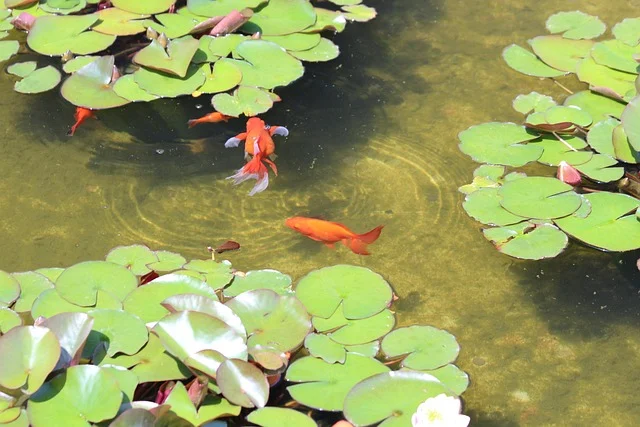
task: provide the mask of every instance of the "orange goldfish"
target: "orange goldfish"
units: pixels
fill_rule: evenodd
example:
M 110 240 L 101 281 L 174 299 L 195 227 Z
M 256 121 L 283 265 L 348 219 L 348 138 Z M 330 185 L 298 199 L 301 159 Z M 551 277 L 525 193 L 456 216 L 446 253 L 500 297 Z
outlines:
M 73 136 L 78 127 L 88 118 L 95 118 L 95 115 L 92 110 L 82 107 L 77 107 L 75 112 L 74 117 L 76 121 L 69 131 L 68 135 Z
M 341 242 L 353 252 L 360 255 L 367 255 L 371 254 L 367 250 L 367 245 L 374 243 L 378 238 L 384 226 L 379 226 L 364 234 L 356 234 L 344 225 L 339 223 L 314 218 L 298 217 L 292 217 L 285 220 L 286 225 L 296 231 L 314 240 L 319 241 L 333 249 L 336 242 Z
M 234 185 L 239 184 L 249 179 L 256 179 L 257 182 L 249 194 L 251 196 L 266 189 L 268 185 L 268 171 L 264 163 L 268 164 L 277 177 L 277 167 L 268 157 L 274 158 L 275 145 L 271 136 L 278 135 L 288 136 L 288 131 L 285 127 L 279 126 L 268 127 L 260 118 L 252 117 L 247 122 L 246 131 L 226 141 L 225 148 L 237 147 L 242 140 L 245 140 L 245 159 L 249 162 L 242 168 L 237 170 L 235 174 L 226 179 L 234 179 Z M 253 156 L 252 160 L 249 156 Z
M 219 112 L 215 111 L 204 116 L 196 119 L 192 119 L 188 121 L 188 127 L 191 128 L 199 124 L 204 123 L 215 123 L 223 121 L 226 122 L 232 117 L 223 114 Z

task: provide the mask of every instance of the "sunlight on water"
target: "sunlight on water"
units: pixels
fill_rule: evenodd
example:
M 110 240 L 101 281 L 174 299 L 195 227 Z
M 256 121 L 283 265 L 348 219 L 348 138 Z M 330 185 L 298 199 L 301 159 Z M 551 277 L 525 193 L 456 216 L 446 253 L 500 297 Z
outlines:
M 186 130 L 185 121 L 209 111 L 206 97 L 129 106 L 120 111 L 105 111 L 83 125 L 74 138 L 64 137 L 74 110 L 55 94 L 28 98 L 13 93 L 11 77 L 0 78 L 3 137 L 0 218 L 3 229 L 1 269 L 12 271 L 68 265 L 79 261 L 102 258 L 109 249 L 120 244 L 142 243 L 199 258 L 208 257 L 206 247 L 231 239 L 240 242 L 243 250 L 228 254 L 236 269 L 277 268 L 297 278 L 314 268 L 341 263 L 363 264 L 386 276 L 401 298 L 396 307 L 400 324 L 424 323 L 451 330 L 462 346 L 459 365 L 471 375 L 472 385 L 463 397 L 474 426 L 565 425 L 634 426 L 640 417 L 635 395 L 640 359 L 640 302 L 635 255 L 608 255 L 574 245 L 555 260 L 534 263 L 517 261 L 497 253 L 482 237 L 478 224 L 463 214 L 458 186 L 468 182 L 476 165 L 458 151 L 456 134 L 470 125 L 488 121 L 519 121 L 510 104 L 515 95 L 535 90 L 563 99 L 564 93 L 553 84 L 511 72 L 499 58 L 503 47 L 543 33 L 545 17 L 556 11 L 579 9 L 599 16 L 610 25 L 636 13 L 640 1 L 570 1 L 559 7 L 555 1 L 369 0 L 381 13 L 374 22 L 350 26 L 337 40 L 343 55 L 332 63 L 309 66 L 305 79 L 281 91 L 284 101 L 264 117 L 268 124 L 288 126 L 292 135 L 276 139 L 279 171 L 267 191 L 249 199 L 249 184 L 236 188 L 223 179 L 243 164 L 242 151 L 223 148 L 225 139 L 243 130 L 240 121 Z M 332 251 L 285 228 L 284 219 L 293 215 L 320 216 L 344 223 L 359 233 L 385 223 L 381 239 L 371 246 L 372 257 L 358 257 L 342 246 Z M 562 82 L 573 89 L 581 87 L 571 77 Z

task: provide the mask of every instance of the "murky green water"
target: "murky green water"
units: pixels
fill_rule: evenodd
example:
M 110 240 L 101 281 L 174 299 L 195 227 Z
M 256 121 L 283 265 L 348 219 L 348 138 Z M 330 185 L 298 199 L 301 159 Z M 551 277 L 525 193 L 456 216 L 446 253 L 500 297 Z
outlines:
M 243 163 L 241 151 L 225 150 L 222 142 L 241 130 L 241 123 L 207 126 L 188 132 L 183 123 L 207 110 L 195 108 L 209 99 L 159 102 L 100 114 L 100 120 L 87 122 L 73 139 L 65 137 L 74 110 L 55 95 L 27 98 L 13 93 L 9 77 L 0 77 L 2 139 L 0 203 L 2 270 L 17 271 L 101 258 L 113 246 L 138 242 L 204 259 L 207 247 L 231 239 L 239 241 L 244 249 L 228 256 L 238 269 L 272 267 L 299 277 L 313 268 L 340 263 L 363 264 L 385 275 L 401 297 L 397 309 L 400 324 L 425 323 L 453 331 L 463 347 L 458 364 L 471 375 L 472 385 L 465 395 L 466 409 L 477 426 L 557 425 L 634 426 L 640 421 L 635 388 L 640 378 L 640 288 L 635 262 L 639 254 L 609 255 L 572 245 L 567 252 L 554 260 L 533 263 L 516 261 L 498 254 L 478 232 L 479 226 L 462 212 L 457 187 L 469 180 L 475 164 L 458 152 L 456 134 L 470 125 L 492 120 L 520 120 L 509 104 L 517 94 L 535 90 L 561 97 L 563 93 L 551 83 L 521 76 L 507 68 L 499 58 L 502 47 L 543 33 L 545 17 L 556 11 L 578 9 L 601 16 L 609 25 L 636 14 L 640 1 L 557 1 L 369 0 L 380 12 L 379 18 L 368 24 L 353 24 L 337 40 L 344 54 L 338 60 L 309 68 L 306 78 L 281 92 L 284 102 L 266 116 L 267 123 L 287 125 L 292 135 L 278 144 L 280 174 L 266 192 L 249 199 L 246 194 L 250 187 L 234 188 L 224 178 Z M 387 225 L 371 257 L 359 257 L 342 248 L 332 251 L 287 230 L 282 221 L 291 215 L 322 215 L 363 232 L 379 224 Z M 565 84 L 579 87 L 571 78 Z

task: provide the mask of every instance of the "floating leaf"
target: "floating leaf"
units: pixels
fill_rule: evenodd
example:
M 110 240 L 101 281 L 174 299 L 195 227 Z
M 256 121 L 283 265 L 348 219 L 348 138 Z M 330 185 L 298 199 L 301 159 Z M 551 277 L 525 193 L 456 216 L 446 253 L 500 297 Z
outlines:
M 39 295 L 33 304 L 31 314 L 33 318 L 44 317 L 48 318 L 59 313 L 72 312 L 87 312 L 93 309 L 99 308 L 104 309 L 122 309 L 122 302 L 107 292 L 100 290 L 97 293 L 97 301 L 95 306 L 81 306 L 73 304 L 60 296 L 56 289 L 47 289 Z
M 306 33 L 318 33 L 327 30 L 339 33 L 343 31 L 346 26 L 346 19 L 343 12 L 339 11 L 335 11 L 317 7 L 314 8 L 317 18 L 315 23 L 301 32 Z
M 183 267 L 186 263 L 186 259 L 181 255 L 173 252 L 167 251 L 156 251 L 155 253 L 159 261 L 149 264 L 148 267 L 154 271 L 161 272 L 167 272 L 176 270 Z
M 349 20 L 353 21 L 362 22 L 366 22 L 374 18 L 378 14 L 374 8 L 359 4 L 357 5 L 353 5 L 343 6 L 342 9 L 344 12 L 344 17 Z
M 396 358 L 400 356 L 407 355 L 402 362 L 403 367 L 419 370 L 428 369 L 435 369 L 452 362 L 457 358 L 460 348 L 454 336 L 446 331 L 429 326 L 412 326 L 397 329 L 388 334 L 382 341 L 381 346 L 382 350 L 388 359 Z
M 82 10 L 87 4 L 87 0 L 47 0 L 46 3 L 39 4 L 39 8 L 46 12 L 50 13 L 54 13 L 66 15 Z
M 619 160 L 627 163 L 634 164 L 640 162 L 640 154 L 631 146 L 624 129 L 622 125 L 618 125 L 613 130 L 612 137 L 612 141 L 615 153 L 615 157 Z
M 528 41 L 535 54 L 548 65 L 556 69 L 568 72 L 575 72 L 580 61 L 584 58 L 589 56 L 590 50 L 595 43 L 590 40 L 571 40 L 558 36 L 539 36 Z
M 640 151 L 640 96 L 634 98 L 629 102 L 621 116 L 622 126 L 628 138 L 628 140 L 631 145 L 636 151 Z
M 640 248 L 640 223 L 635 216 L 635 212 L 640 205 L 640 201 L 630 196 L 618 193 L 600 192 L 587 194 L 583 196 L 591 203 L 591 213 L 583 218 L 574 215 L 555 220 L 558 227 L 571 236 L 591 246 L 601 249 L 612 251 L 628 251 Z
M 20 286 L 17 280 L 11 275 L 5 272 L 0 270 L 0 307 L 7 306 L 11 305 L 20 295 Z
M 434 370 L 423 371 L 435 377 L 457 395 L 461 395 L 469 386 L 469 375 L 456 366 L 452 364 L 449 364 Z
M 216 381 L 226 399 L 235 404 L 248 408 L 252 408 L 256 407 L 261 408 L 266 405 L 269 395 L 269 385 L 265 376 L 261 370 L 253 365 L 245 361 L 236 359 L 228 359 L 223 362 L 217 370 Z
M 598 17 L 589 15 L 579 11 L 573 11 L 569 12 L 561 12 L 551 15 L 546 22 L 546 27 L 550 33 L 563 33 L 563 37 L 569 39 L 592 39 L 597 37 L 605 32 L 606 26 Z
M 92 30 L 105 34 L 110 34 L 120 36 L 132 35 L 144 32 L 146 30 L 142 20 L 150 15 L 133 13 L 114 7 L 110 7 L 99 11 L 98 10 L 99 21 L 97 25 L 93 26 Z
M 118 78 L 118 79 L 113 86 L 113 91 L 120 97 L 132 102 L 149 102 L 158 99 L 159 97 L 151 94 L 140 88 L 140 86 L 135 81 L 133 74 L 128 74 Z M 162 268 L 163 264 L 157 264 L 157 260 L 156 262 L 149 263 L 148 270 L 152 269 L 151 265 L 158 265 Z M 180 269 L 181 266 L 175 267 Z
M 630 46 L 637 46 L 640 42 L 640 18 L 626 18 L 612 28 L 612 33 L 614 34 L 615 38 Z
M 503 50 L 502 55 L 508 66 L 517 71 L 524 74 L 536 77 L 557 77 L 567 74 L 566 72 L 558 70 L 549 66 L 543 62 L 531 52 L 517 45 L 513 44 Z
M 7 68 L 7 73 L 15 75 L 19 77 L 25 77 L 34 71 L 37 67 L 37 63 L 34 61 L 27 61 L 25 62 L 15 63 L 11 65 Z
M 27 42 L 30 48 L 43 55 L 61 55 L 68 51 L 82 55 L 102 51 L 109 47 L 116 39 L 115 35 L 102 34 L 94 31 L 86 31 L 100 18 L 96 13 L 87 15 L 61 16 L 54 15 L 38 17 L 28 33 Z
M 190 62 L 199 46 L 199 42 L 191 36 L 180 37 L 169 41 L 166 49 L 156 40 L 152 40 L 150 44 L 141 50 L 133 57 L 133 61 L 138 64 L 166 73 L 173 74 L 185 79 Z
M 273 102 L 269 94 L 265 91 L 255 87 L 241 86 L 234 91 L 233 95 L 225 94 L 217 94 L 212 99 L 212 104 L 215 110 L 227 115 L 236 117 L 243 114 L 247 116 L 254 116 L 266 112 L 273 106 Z
M 605 90 L 609 96 L 613 96 L 618 99 L 629 99 L 635 95 L 635 88 L 634 83 L 636 76 L 632 74 L 615 70 L 597 63 L 590 57 L 588 57 L 579 62 L 576 72 L 577 76 L 580 80 L 589 84 L 600 91 Z
M 313 7 L 309 1 L 305 0 L 270 0 L 267 5 L 255 12 L 248 22 L 245 26 L 251 29 L 251 33 L 258 31 L 262 34 L 267 36 L 276 35 L 284 35 L 298 32 L 314 24 L 316 20 L 316 16 Z
M 536 112 L 543 112 L 556 105 L 555 101 L 549 96 L 543 95 L 533 91 L 526 95 L 518 95 L 513 102 L 513 108 L 517 111 L 523 114 L 527 114 L 533 111 Z
M 232 62 L 224 60 L 214 62 L 212 71 L 207 64 L 204 67 L 206 75 L 205 83 L 198 89 L 199 92 L 204 93 L 213 93 L 224 92 L 233 88 L 241 82 L 242 78 L 242 73 Z
M 612 158 L 616 156 L 615 150 L 613 144 L 613 130 L 620 125 L 620 122 L 614 118 L 609 118 L 599 122 L 592 126 L 587 135 L 587 140 L 591 148 L 602 154 L 606 154 Z
M 506 165 L 517 167 L 538 159 L 543 154 L 543 149 L 538 146 L 522 144 L 537 138 L 538 136 L 527 131 L 525 127 L 510 123 L 502 123 L 492 122 L 473 126 L 459 133 L 458 137 L 461 142 L 459 147 L 462 152 L 470 156 L 477 162 Z
M 289 366 L 286 375 L 287 381 L 301 383 L 286 387 L 293 399 L 304 405 L 325 411 L 342 411 L 343 403 L 349 390 L 361 381 L 376 374 L 388 372 L 389 368 L 377 360 L 348 352 L 344 364 L 330 364 L 320 359 L 312 357 L 305 357 L 298 359 Z
M 194 311 L 204 313 L 214 317 L 222 321 L 237 332 L 238 334 L 246 337 L 246 330 L 241 320 L 231 309 L 220 302 L 204 296 L 191 294 L 173 295 L 162 302 L 163 306 L 173 312 L 178 311 Z
M 31 394 L 38 390 L 55 366 L 60 354 L 60 346 L 56 337 L 52 331 L 47 328 L 38 326 L 21 326 L 12 329 L 0 337 L 0 352 L 3 356 L 3 361 L 0 365 L 0 386 L 10 389 L 22 388 L 24 393 Z
M 588 113 L 575 106 L 555 106 L 546 110 L 544 113 L 547 123 L 554 124 L 558 123 L 569 122 L 581 127 L 587 127 L 592 123 L 593 119 Z
M 317 331 L 327 333 L 332 340 L 340 344 L 347 345 L 354 345 L 366 343 L 373 341 L 385 335 L 392 330 L 395 325 L 395 318 L 393 314 L 390 310 L 386 309 L 368 318 L 354 320 L 350 320 L 345 318 L 341 310 L 337 310 L 330 318 L 326 319 L 315 317 L 313 319 L 313 325 Z
M 361 355 L 368 357 L 375 358 L 379 352 L 380 348 L 380 344 L 379 341 L 374 341 L 374 342 L 363 344 L 348 346 L 344 346 L 348 353 L 353 353 Z
M 503 208 L 500 204 L 501 197 L 498 194 L 498 188 L 481 188 L 468 195 L 463 203 L 463 208 L 469 216 L 484 224 L 503 226 L 518 223 L 526 219 L 521 216 L 515 215 Z
M 241 407 L 230 404 L 227 400 L 219 397 L 210 395 L 207 395 L 197 411 L 183 383 L 177 382 L 171 392 L 165 403 L 171 406 L 171 410 L 176 413 L 179 417 L 187 421 L 193 425 L 210 425 L 206 422 L 216 418 L 231 415 L 235 416 L 240 413 Z
M 624 168 L 620 167 L 610 167 L 612 166 L 616 166 L 618 162 L 607 155 L 601 154 L 595 154 L 589 162 L 580 165 L 576 165 L 576 168 L 583 174 L 595 181 L 602 182 L 611 182 L 620 179 L 624 174 Z
M 558 140 L 555 136 L 543 136 L 540 142 L 536 142 L 532 144 L 543 148 L 543 155 L 536 161 L 552 166 L 557 166 L 563 161 L 571 165 L 576 165 L 586 163 L 592 158 L 593 154 L 591 151 L 585 151 L 587 144 L 583 139 L 569 135 L 561 137 L 563 141 Z
M 88 313 L 94 320 L 92 331 L 88 338 L 85 351 L 89 350 L 88 356 L 93 353 L 93 349 L 103 340 L 107 345 L 107 355 L 111 357 L 118 353 L 122 353 L 132 355 L 138 352 L 148 341 L 148 332 L 144 323 L 136 315 L 120 310 L 98 309 L 93 310 Z
M 204 84 L 206 76 L 205 71 L 202 67 L 192 65 L 188 68 L 184 78 L 180 78 L 174 75 L 141 68 L 133 74 L 135 81 L 140 88 L 154 95 L 161 97 L 175 97 L 191 94 Z
M 12 56 L 18 52 L 20 46 L 18 41 L 14 40 L 9 41 L 0 41 L 0 62 L 5 61 L 12 57 Z
M 243 276 L 235 276 L 231 285 L 223 290 L 223 295 L 228 298 L 234 297 L 244 292 L 257 289 L 269 289 L 281 295 L 292 294 L 291 285 L 292 281 L 290 276 L 275 270 L 266 269 L 262 270 L 249 271 Z
M 364 426 L 376 424 L 382 427 L 397 427 L 410 425 L 412 416 L 416 411 L 418 406 L 427 399 L 443 393 L 452 394 L 444 385 L 433 376 L 422 372 L 413 372 L 401 371 L 382 373 L 371 377 L 357 384 L 348 394 L 344 402 L 344 415 L 353 425 Z
M 191 31 L 198 22 L 190 17 L 174 13 L 165 13 L 167 14 L 154 15 L 155 19 L 159 20 L 162 24 L 159 24 L 152 20 L 147 20 L 144 22 L 145 26 L 149 27 L 155 30 L 159 33 L 164 33 L 168 38 L 173 39 L 185 36 Z
M 317 427 L 316 422 L 308 416 L 298 411 L 289 408 L 271 407 L 265 407 L 251 412 L 247 417 L 247 421 L 262 427 L 278 427 L 285 426 L 308 427 Z
M 79 56 L 70 60 L 63 65 L 63 70 L 67 73 L 73 73 L 84 67 L 86 65 L 102 57 L 99 56 L 93 56 L 90 55 L 86 56 Z
M 564 105 L 574 105 L 579 107 L 584 111 L 588 112 L 593 119 L 594 123 L 605 119 L 611 116 L 619 118 L 623 111 L 625 104 L 612 99 L 587 90 L 584 90 L 571 95 L 565 99 Z
M 41 325 L 46 327 L 54 333 L 61 347 L 59 358 L 55 369 L 64 369 L 70 366 L 72 361 L 79 359 L 79 353 L 85 345 L 85 342 L 91 331 L 94 319 L 85 313 L 60 313 L 46 319 Z
M 16 279 L 20 286 L 20 293 L 19 297 L 15 302 L 13 306 L 13 310 L 19 313 L 29 312 L 32 308 L 34 302 L 38 296 L 48 289 L 53 288 L 53 283 L 43 275 L 33 272 L 24 272 L 20 273 L 13 273 L 12 276 Z
M 241 10 L 245 8 L 255 8 L 267 1 L 268 0 L 187 0 L 187 7 L 190 12 L 196 15 L 209 17 L 226 15 L 233 10 Z
M 545 177 L 527 177 L 506 183 L 500 188 L 498 195 L 502 197 L 501 204 L 504 208 L 517 215 L 529 218 L 548 219 L 557 218 L 569 215 L 574 212 L 580 207 L 582 200 L 573 190 L 571 186 L 555 178 Z
M 262 39 L 276 43 L 288 51 L 303 51 L 311 49 L 318 45 L 322 39 L 320 35 L 315 33 L 309 34 L 297 33 L 280 36 L 263 36 Z
M 117 8 L 133 13 L 140 14 L 155 14 L 165 12 L 174 4 L 176 0 L 138 0 L 134 1 L 128 0 L 111 0 L 112 5 Z
M 144 245 L 131 245 L 129 246 L 119 246 L 111 250 L 106 257 L 106 261 L 121 265 L 130 270 L 134 275 L 141 276 L 146 274 L 151 271 L 146 265 L 158 261 L 158 259 L 154 252 Z
M 22 326 L 22 320 L 20 316 L 15 312 L 7 308 L 2 307 L 0 310 L 0 335 L 5 334 L 12 329 L 18 326 Z
M 318 334 L 312 333 L 305 338 L 304 345 L 308 350 L 311 355 L 317 358 L 320 358 L 328 363 L 332 364 L 337 362 L 344 363 L 346 356 L 346 351 L 344 346 L 334 341 L 325 334 Z
M 205 277 L 207 284 L 214 289 L 219 289 L 229 284 L 234 276 L 233 275 L 231 269 L 231 265 L 228 261 L 218 262 L 211 260 L 192 260 L 183 267 L 186 269 L 196 271 L 203 274 Z
M 331 41 L 325 38 L 322 38 L 319 44 L 312 48 L 307 50 L 288 52 L 293 56 L 303 61 L 314 62 L 329 61 L 338 57 L 340 52 L 338 47 Z
M 633 58 L 634 55 L 640 53 L 640 48 L 633 48 L 617 40 L 608 40 L 606 41 L 596 43 L 591 50 L 591 57 L 599 64 L 624 72 L 637 74 L 639 65 Z
M 210 40 L 207 49 L 207 54 L 223 58 L 228 56 L 231 52 L 235 50 L 239 44 L 250 39 L 248 36 L 237 34 L 229 34 L 229 35 L 214 37 L 204 35 L 202 39 Z
M 554 226 L 549 224 L 538 224 L 531 222 L 525 222 L 518 224 L 504 227 L 485 229 L 483 232 L 485 237 L 493 243 L 499 251 L 506 254 L 517 258 L 537 260 L 545 258 L 555 257 L 564 250 L 568 243 L 568 239 L 566 235 L 560 231 Z
M 54 66 L 47 66 L 36 70 L 20 81 L 16 82 L 13 89 L 20 93 L 29 94 L 41 93 L 52 89 L 58 85 L 61 79 L 61 74 Z
M 366 268 L 346 265 L 337 265 L 313 271 L 302 278 L 296 286 L 296 296 L 304 305 L 311 315 L 323 318 L 328 318 L 341 306 L 344 317 L 348 319 L 362 319 L 373 315 L 388 307 L 392 299 L 392 289 L 382 276 Z

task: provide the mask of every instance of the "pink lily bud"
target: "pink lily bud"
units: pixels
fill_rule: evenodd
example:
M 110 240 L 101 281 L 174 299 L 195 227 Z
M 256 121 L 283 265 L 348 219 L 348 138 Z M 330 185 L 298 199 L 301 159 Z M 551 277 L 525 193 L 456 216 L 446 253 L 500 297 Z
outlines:
M 562 181 L 568 184 L 573 186 L 577 186 L 581 184 L 582 179 L 579 171 L 564 161 L 561 161 L 558 167 L 557 174 L 557 178 Z
M 26 12 L 22 12 L 15 18 L 11 22 L 16 29 L 21 30 L 29 31 L 35 22 L 36 17 Z
M 112 1 L 103 1 L 98 4 L 97 10 L 103 10 L 112 7 L 111 2 Z
M 353 427 L 353 424 L 352 424 L 345 420 L 340 420 L 331 427 Z

